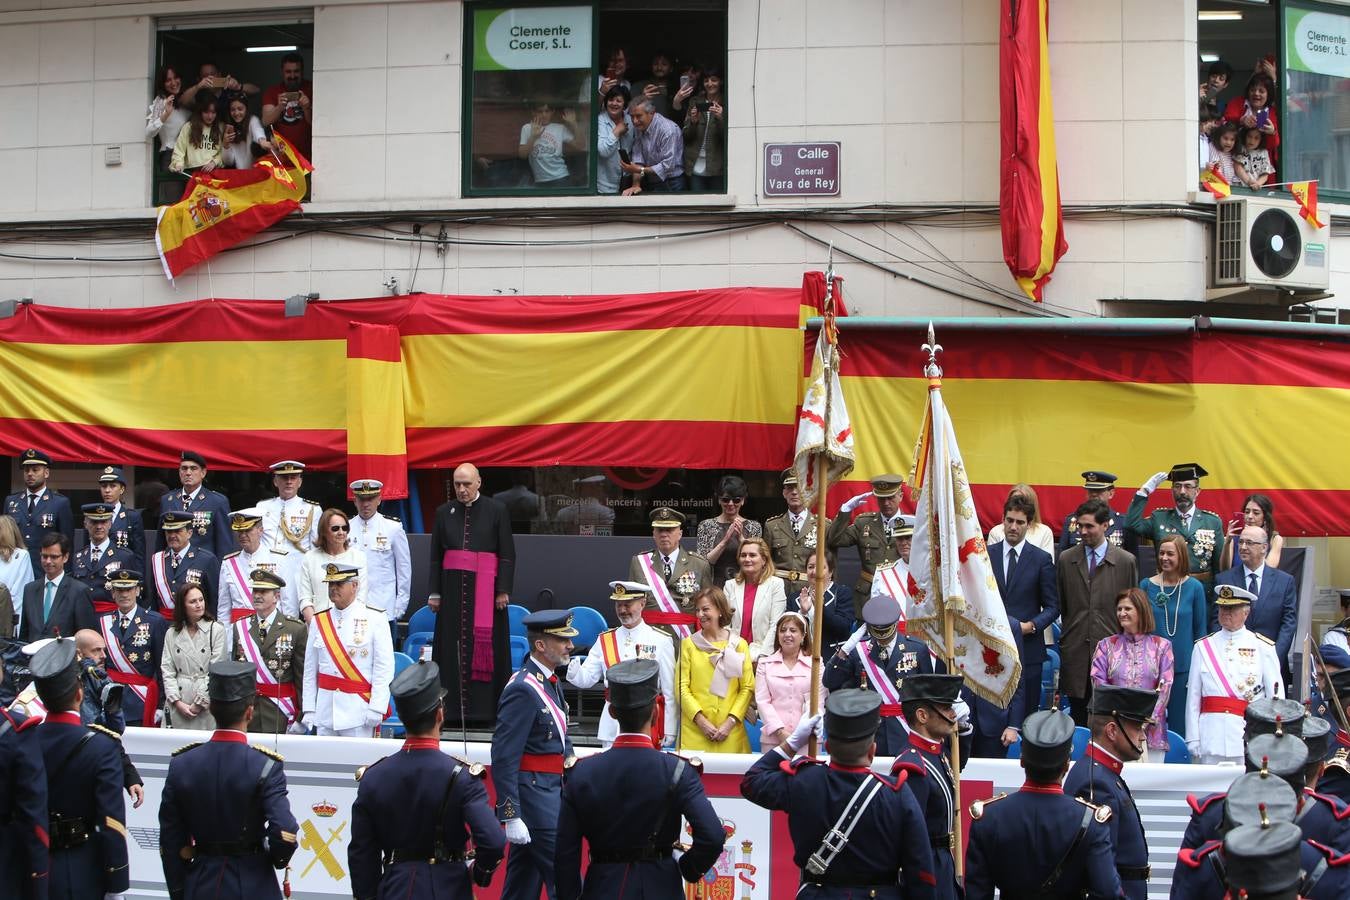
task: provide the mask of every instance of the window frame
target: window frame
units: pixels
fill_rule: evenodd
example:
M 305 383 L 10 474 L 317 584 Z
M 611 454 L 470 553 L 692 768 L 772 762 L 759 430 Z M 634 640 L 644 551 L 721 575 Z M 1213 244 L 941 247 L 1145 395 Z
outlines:
M 1277 17 L 1277 67 L 1278 79 L 1277 90 L 1281 120 L 1281 156 L 1294 156 L 1299 145 L 1293 131 L 1287 127 L 1289 116 L 1288 88 L 1289 80 L 1288 58 L 1285 52 L 1287 41 L 1287 10 L 1296 9 L 1334 14 L 1350 21 L 1350 5 L 1325 2 L 1321 0 L 1279 0 Z M 1318 184 L 1318 200 L 1336 203 L 1350 203 L 1350 187 L 1343 189 L 1326 188 Z M 1289 171 L 1281 164 L 1279 175 L 1288 181 L 1301 180 L 1301 173 Z M 1276 190 L 1287 190 L 1286 184 Z

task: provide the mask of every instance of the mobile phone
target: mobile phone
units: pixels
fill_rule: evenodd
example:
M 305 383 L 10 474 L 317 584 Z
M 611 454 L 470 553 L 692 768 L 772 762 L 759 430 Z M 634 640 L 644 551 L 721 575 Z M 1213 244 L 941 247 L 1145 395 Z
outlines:
M 1264 108 L 1256 114 L 1255 120 L 1257 128 L 1262 128 L 1268 123 L 1270 112 L 1269 108 Z
M 629 152 L 623 148 L 619 148 L 619 155 L 622 162 L 626 164 L 632 164 L 631 156 Z
M 685 88 L 690 84 L 692 80 L 690 76 L 686 75 L 681 75 L 679 80 L 681 89 Z
M 222 76 L 211 76 L 211 88 L 220 89 L 224 87 L 226 83 L 226 78 Z
M 282 92 L 279 96 L 280 102 L 298 102 L 300 96 L 300 92 Z

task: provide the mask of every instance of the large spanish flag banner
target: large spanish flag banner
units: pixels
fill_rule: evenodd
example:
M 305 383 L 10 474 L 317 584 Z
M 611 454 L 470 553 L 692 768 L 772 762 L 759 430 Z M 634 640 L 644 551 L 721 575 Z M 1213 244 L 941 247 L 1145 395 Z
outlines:
M 1000 216 L 1005 261 L 1021 289 L 1032 299 L 1038 302 L 1056 264 L 1068 249 L 1064 234 L 1059 189 L 1050 78 L 1048 34 L 1048 0 L 1000 0 Z
M 378 478 L 383 484 L 382 495 L 388 499 L 402 499 L 408 497 L 408 471 L 403 386 L 407 378 L 397 326 L 351 322 L 348 329 L 346 366 L 347 384 L 347 469 L 349 480 Z
M 176 275 L 264 230 L 299 208 L 307 189 L 307 173 L 312 171 L 312 165 L 283 138 L 278 135 L 273 138 L 278 148 L 274 154 L 262 157 L 251 169 L 217 169 L 209 173 L 196 172 L 191 176 L 182 198 L 176 204 L 158 208 L 156 243 L 166 277 L 172 280 Z

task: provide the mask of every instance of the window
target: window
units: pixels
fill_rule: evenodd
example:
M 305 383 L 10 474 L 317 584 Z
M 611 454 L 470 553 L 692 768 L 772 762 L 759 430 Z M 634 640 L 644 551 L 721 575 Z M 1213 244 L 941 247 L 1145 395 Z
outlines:
M 1284 96 L 1283 113 L 1285 180 L 1318 180 L 1320 195 L 1350 192 L 1350 10 L 1304 0 L 1288 0 L 1282 9 Z
M 465 126 L 463 176 L 464 196 L 616 194 L 631 183 L 621 164 L 647 165 L 648 173 L 641 186 L 645 193 L 673 190 L 725 191 L 726 108 L 723 97 L 726 30 L 726 2 L 646 3 L 641 0 L 605 0 L 589 3 L 471 3 L 465 8 Z M 640 129 L 646 114 L 634 125 L 631 98 L 649 95 L 658 119 Z

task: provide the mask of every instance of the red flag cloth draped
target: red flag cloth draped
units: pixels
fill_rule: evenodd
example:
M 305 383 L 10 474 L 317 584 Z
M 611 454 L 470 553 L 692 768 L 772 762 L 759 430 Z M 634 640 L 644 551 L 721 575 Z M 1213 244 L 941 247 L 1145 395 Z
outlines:
M 1229 182 L 1218 169 L 1213 167 L 1202 171 L 1200 179 L 1201 186 L 1218 198 L 1222 199 L 1231 195 L 1231 187 Z
M 1317 180 L 1312 181 L 1294 182 L 1289 185 L 1289 189 L 1298 204 L 1300 215 L 1312 226 L 1319 229 L 1325 227 L 1318 217 Z
M 1048 0 L 1001 0 L 1000 67 L 1000 216 L 1005 261 L 1019 286 L 1031 299 L 1040 302 L 1044 285 L 1068 246 L 1064 236 L 1057 168 L 1048 45 Z

